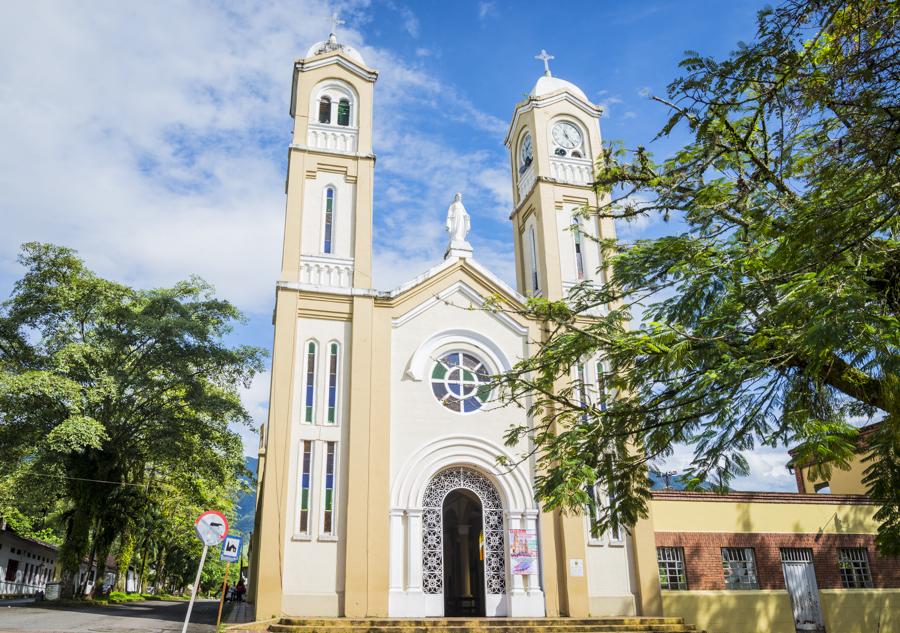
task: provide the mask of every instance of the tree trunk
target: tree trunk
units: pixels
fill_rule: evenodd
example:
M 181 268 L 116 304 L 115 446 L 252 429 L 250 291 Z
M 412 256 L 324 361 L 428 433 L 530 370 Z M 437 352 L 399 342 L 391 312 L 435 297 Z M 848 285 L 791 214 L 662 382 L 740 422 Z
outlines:
M 127 590 L 128 570 L 133 558 L 135 548 L 136 538 L 133 530 L 131 526 L 127 526 L 121 535 L 118 553 L 116 559 L 117 566 L 116 571 L 116 579 L 114 585 L 115 589 L 123 592 Z

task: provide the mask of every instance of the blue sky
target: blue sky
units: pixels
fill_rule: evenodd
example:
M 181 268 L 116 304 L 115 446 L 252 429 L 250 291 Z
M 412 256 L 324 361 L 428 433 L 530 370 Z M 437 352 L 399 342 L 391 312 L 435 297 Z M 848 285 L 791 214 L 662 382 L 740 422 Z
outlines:
M 360 0 L 332 3 L 321 0 L 216 3 L 171 0 L 149 3 L 98 0 L 87 4 L 37 1 L 4 5 L 0 12 L 0 58 L 8 62 L 0 66 L 0 208 L 4 229 L 0 234 L 0 295 L 6 296 L 21 272 L 14 259 L 20 243 L 34 239 L 75 247 L 98 273 L 143 287 L 170 284 L 190 274 L 201 274 L 245 311 L 249 321 L 235 332 L 233 340 L 271 348 L 273 290 L 280 260 L 285 162 L 291 127 L 288 111 L 292 62 L 329 31 L 329 14 L 336 7 L 347 23 L 338 30 L 340 39 L 357 47 L 379 72 L 375 106 L 375 284 L 381 288 L 392 288 L 440 260 L 445 241 L 443 219 L 454 192 L 461 191 L 473 220 L 475 257 L 512 283 L 511 186 L 503 139 L 513 107 L 531 88 L 543 69 L 534 57 L 543 47 L 557 58 L 550 63 L 554 74 L 574 82 L 608 111 L 601 123 L 603 138 L 648 145 L 659 156 L 673 150 L 680 138 L 649 143 L 665 119 L 665 110 L 646 95 L 663 93 L 686 49 L 720 57 L 753 34 L 760 1 L 518 2 Z M 750 455 L 754 472 L 742 487 L 761 489 L 791 489 L 783 452 L 765 449 Z M 258 423 L 265 419 L 268 374 L 263 374 L 243 396 Z M 657 235 L 673 228 L 651 218 L 618 229 L 625 238 Z M 254 453 L 256 439 L 244 432 L 248 453 Z M 688 458 L 679 452 L 672 464 L 677 468 Z

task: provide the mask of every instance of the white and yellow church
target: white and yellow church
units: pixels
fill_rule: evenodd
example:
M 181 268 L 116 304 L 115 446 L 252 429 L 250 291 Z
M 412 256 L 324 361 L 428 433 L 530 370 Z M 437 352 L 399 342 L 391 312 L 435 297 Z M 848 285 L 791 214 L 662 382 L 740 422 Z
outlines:
M 288 162 L 287 197 L 282 268 L 277 290 L 270 414 L 263 433 L 255 594 L 259 614 L 434 616 L 450 615 L 541 616 L 572 610 L 635 613 L 635 584 L 629 535 L 620 534 L 591 538 L 586 518 L 541 514 L 533 492 L 534 464 L 526 462 L 510 470 L 497 467 L 497 456 L 517 457 L 521 450 L 504 447 L 503 432 L 525 420 L 522 408 L 493 406 L 488 377 L 510 368 L 541 336 L 540 324 L 511 314 L 469 309 L 496 295 L 521 308 L 529 295 L 561 299 L 569 287 L 597 275 L 602 266 L 598 244 L 573 229 L 573 211 L 597 201 L 591 186 L 594 159 L 600 149 L 599 110 L 578 87 L 546 72 L 514 112 L 507 139 L 513 170 L 513 228 L 518 289 L 512 288 L 479 263 L 467 239 L 471 221 L 460 196 L 448 191 L 448 241 L 444 261 L 390 292 L 372 289 L 372 248 L 374 156 L 372 146 L 373 95 L 377 74 L 355 49 L 338 43 L 333 35 L 295 63 L 291 105 L 294 127 Z M 509 532 L 530 536 L 536 551 L 526 573 L 514 573 L 510 556 Z M 613 225 L 581 222 L 583 232 L 611 238 Z
M 543 334 L 541 324 L 510 311 L 473 310 L 497 295 L 511 307 L 522 307 L 530 295 L 563 300 L 572 286 L 606 274 L 595 237 L 614 238 L 612 221 L 580 218 L 577 210 L 600 203 L 592 186 L 594 165 L 601 149 L 600 110 L 578 86 L 551 75 L 547 65 L 526 98 L 514 107 L 507 137 L 513 202 L 511 214 L 517 287 L 513 289 L 480 263 L 468 240 L 470 220 L 461 196 L 448 191 L 447 246 L 444 261 L 390 291 L 372 288 L 373 187 L 375 163 L 372 144 L 373 98 L 378 73 L 333 34 L 294 63 L 290 113 L 294 122 L 288 160 L 282 267 L 276 288 L 275 331 L 269 417 L 261 432 L 256 525 L 252 543 L 251 596 L 259 619 L 281 616 L 370 618 L 603 616 L 675 613 L 701 620 L 712 612 L 692 588 L 661 576 L 665 569 L 691 569 L 690 548 L 668 546 L 667 535 L 686 531 L 702 514 L 712 517 L 704 528 L 727 539 L 742 532 L 792 531 L 765 527 L 784 518 L 785 501 L 757 522 L 732 520 L 742 514 L 714 504 L 770 504 L 765 498 L 720 500 L 700 495 L 656 500 L 649 518 L 619 533 L 592 534 L 586 516 L 541 511 L 534 493 L 535 464 L 515 459 L 529 448 L 504 446 L 504 431 L 527 421 L 523 408 L 496 406 L 488 379 L 534 351 Z M 709 598 L 733 625 L 745 610 L 783 612 L 790 623 L 791 599 L 782 579 L 779 595 L 757 592 L 753 604 L 739 595 Z M 581 379 L 596 383 L 604 367 L 597 361 L 584 363 Z M 497 466 L 499 455 L 519 464 L 511 469 Z M 823 516 L 835 510 L 826 503 Z

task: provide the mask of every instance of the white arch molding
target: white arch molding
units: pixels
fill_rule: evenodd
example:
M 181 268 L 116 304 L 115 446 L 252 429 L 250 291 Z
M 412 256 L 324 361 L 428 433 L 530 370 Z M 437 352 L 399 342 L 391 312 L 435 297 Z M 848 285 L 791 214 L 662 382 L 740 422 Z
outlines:
M 496 461 L 498 456 L 514 458 L 501 447 L 481 438 L 462 435 L 447 435 L 428 442 L 408 457 L 392 482 L 390 520 L 390 582 L 389 615 L 411 617 L 444 616 L 443 594 L 426 594 L 423 588 L 423 515 L 427 504 L 425 500 L 429 485 L 435 477 L 454 467 L 460 467 L 476 472 L 492 485 L 500 499 L 504 518 L 503 533 L 512 528 L 538 530 L 538 509 L 525 466 L 508 469 L 499 467 Z M 503 593 L 486 595 L 486 615 L 491 616 L 542 617 L 545 613 L 544 596 L 538 576 L 510 576 L 508 554 L 504 545 L 504 566 L 506 574 Z

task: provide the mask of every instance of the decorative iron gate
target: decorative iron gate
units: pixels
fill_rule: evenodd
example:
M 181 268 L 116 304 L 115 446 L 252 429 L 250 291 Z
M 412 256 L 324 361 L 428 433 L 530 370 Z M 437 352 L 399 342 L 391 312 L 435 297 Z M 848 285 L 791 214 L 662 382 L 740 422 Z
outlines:
M 443 594 L 444 573 L 443 562 L 443 501 L 450 492 L 457 489 L 468 489 L 478 496 L 482 504 L 484 543 L 484 561 L 487 594 L 505 594 L 505 566 L 503 509 L 500 496 L 493 484 L 484 476 L 473 469 L 462 467 L 452 467 L 435 475 L 426 488 L 423 503 L 423 589 L 426 594 Z

